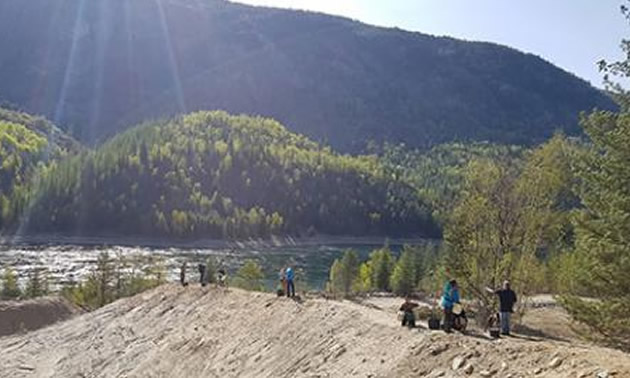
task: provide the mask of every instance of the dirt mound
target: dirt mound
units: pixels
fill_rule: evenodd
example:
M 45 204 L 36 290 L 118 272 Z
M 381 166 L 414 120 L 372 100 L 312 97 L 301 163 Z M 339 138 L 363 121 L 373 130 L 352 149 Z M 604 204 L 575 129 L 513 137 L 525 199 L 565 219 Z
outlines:
M 0 337 L 0 348 L 3 352 L 0 377 L 115 377 L 329 377 L 484 376 L 516 377 L 537 376 L 577 377 L 581 373 L 591 376 L 604 370 L 619 377 L 630 376 L 630 356 L 606 349 L 553 341 L 533 341 L 526 338 L 492 341 L 479 336 L 448 335 L 423 329 L 409 330 L 398 325 L 393 309 L 322 299 L 309 299 L 302 303 L 268 294 L 218 289 L 167 285 L 134 297 L 118 301 L 99 310 L 23 336 Z
M 63 320 L 67 319 L 81 312 L 78 308 L 62 298 L 54 297 L 49 297 L 23 301 L 6 301 L 0 302 L 0 336 L 11 335 L 15 333 L 24 332 L 38 329 L 57 322 Z

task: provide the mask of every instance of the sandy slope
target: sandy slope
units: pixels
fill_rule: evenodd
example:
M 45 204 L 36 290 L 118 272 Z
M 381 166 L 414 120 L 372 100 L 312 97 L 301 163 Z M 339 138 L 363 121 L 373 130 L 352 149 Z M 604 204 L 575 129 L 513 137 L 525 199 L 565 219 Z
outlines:
M 94 312 L 25 335 L 0 338 L 0 377 L 300 377 L 391 376 L 480 376 L 484 372 L 499 377 L 519 377 L 534 376 L 565 377 L 592 376 L 605 370 L 619 377 L 630 377 L 630 356 L 611 350 L 553 341 L 532 341 L 523 338 L 495 341 L 473 336 L 451 335 L 423 330 L 409 330 L 398 327 L 392 309 L 345 302 L 310 299 L 301 303 L 267 294 L 245 292 L 234 288 L 226 292 L 220 289 L 183 288 L 173 285 L 167 285 L 138 296 L 119 301 Z M 463 365 L 453 371 L 453 360 L 457 357 L 467 358 Z M 473 372 L 469 375 L 465 371 L 470 362 Z
M 38 329 L 62 320 L 64 320 L 82 312 L 81 310 L 63 298 L 55 297 L 47 297 L 32 300 L 18 301 L 0 301 L 0 336 L 10 335 L 15 333 Z

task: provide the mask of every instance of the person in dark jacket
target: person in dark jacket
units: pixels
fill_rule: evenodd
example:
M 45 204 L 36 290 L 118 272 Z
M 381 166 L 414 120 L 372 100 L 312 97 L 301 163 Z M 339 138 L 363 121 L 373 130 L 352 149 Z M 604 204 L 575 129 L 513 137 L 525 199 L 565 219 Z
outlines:
M 206 265 L 204 264 L 199 264 L 198 267 L 198 269 L 200 277 L 200 282 L 201 286 L 206 286 Z
M 407 326 L 410 328 L 415 328 L 415 315 L 413 311 L 415 308 L 419 306 L 417 303 L 412 302 L 410 298 L 406 297 L 404 302 L 400 307 L 399 311 L 403 312 L 402 322 L 402 326 Z
M 510 319 L 513 312 L 514 305 L 517 301 L 516 293 L 512 290 L 510 286 L 510 282 L 506 280 L 503 284 L 503 289 L 494 290 L 490 288 L 486 288 L 487 291 L 497 295 L 499 299 L 499 313 L 501 329 L 501 334 L 509 336 L 510 334 Z
M 187 264 L 188 263 L 184 262 L 181 267 L 180 270 L 180 282 L 182 286 L 188 286 L 188 282 L 186 280 L 186 276 Z

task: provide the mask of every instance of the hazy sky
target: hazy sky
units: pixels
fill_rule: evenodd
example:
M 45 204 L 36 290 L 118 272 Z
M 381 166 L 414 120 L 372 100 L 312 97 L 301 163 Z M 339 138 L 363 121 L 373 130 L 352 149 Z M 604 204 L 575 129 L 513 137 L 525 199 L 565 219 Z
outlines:
M 403 29 L 438 35 L 445 35 L 468 40 L 490 41 L 510 46 L 526 52 L 533 53 L 589 81 L 594 85 L 601 86 L 602 80 L 595 63 L 602 58 L 612 60 L 623 57 L 618 45 L 623 37 L 630 38 L 630 27 L 618 10 L 624 0 L 237 0 L 242 3 L 319 11 L 353 18 L 371 24 L 385 26 L 396 26 Z

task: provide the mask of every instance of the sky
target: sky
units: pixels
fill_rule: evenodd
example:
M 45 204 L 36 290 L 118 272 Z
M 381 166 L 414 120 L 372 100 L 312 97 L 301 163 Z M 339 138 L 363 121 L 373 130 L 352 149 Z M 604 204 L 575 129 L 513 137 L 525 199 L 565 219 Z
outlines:
M 620 13 L 619 9 L 624 0 L 235 0 L 241 3 L 317 11 L 356 19 L 369 24 L 391 27 L 441 36 L 449 36 L 464 40 L 493 42 L 509 46 L 522 51 L 535 54 L 601 88 L 602 77 L 595 63 L 601 59 L 614 60 L 624 57 L 619 47 L 622 38 L 630 38 L 630 26 Z

